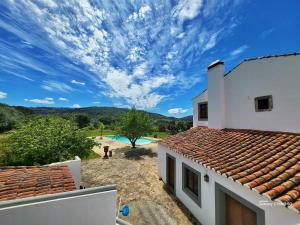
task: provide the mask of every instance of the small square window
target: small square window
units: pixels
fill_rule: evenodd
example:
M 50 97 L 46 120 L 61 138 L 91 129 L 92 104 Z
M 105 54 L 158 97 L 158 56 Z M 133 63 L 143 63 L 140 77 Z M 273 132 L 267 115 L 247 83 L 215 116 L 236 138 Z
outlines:
M 208 118 L 208 103 L 206 102 L 204 103 L 199 103 L 198 106 L 198 120 L 207 120 Z
M 182 185 L 183 191 L 197 204 L 201 207 L 201 173 L 192 168 L 187 165 L 183 163 L 182 166 L 182 177 L 183 175 Z
M 272 97 L 270 94 L 269 96 L 265 96 L 257 97 L 255 99 L 255 110 L 256 112 L 271 111 L 273 107 L 273 102 Z

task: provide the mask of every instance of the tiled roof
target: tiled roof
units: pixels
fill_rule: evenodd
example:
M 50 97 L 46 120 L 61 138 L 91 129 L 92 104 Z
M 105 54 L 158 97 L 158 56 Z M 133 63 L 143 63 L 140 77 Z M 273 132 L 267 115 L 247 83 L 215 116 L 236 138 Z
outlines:
M 190 159 L 251 189 L 262 195 L 266 196 L 272 200 L 284 203 L 288 206 L 291 202 L 290 208 L 300 213 L 300 134 L 247 130 L 227 129 L 219 130 L 198 126 L 187 131 L 170 137 L 158 143 L 168 147 L 172 150 Z
M 20 167 L 0 167 L 0 201 L 16 199 L 35 196 L 49 194 L 71 191 L 76 189 L 75 185 L 74 180 L 68 166 L 64 165 L 65 166 L 32 166 L 28 167 L 24 166 Z

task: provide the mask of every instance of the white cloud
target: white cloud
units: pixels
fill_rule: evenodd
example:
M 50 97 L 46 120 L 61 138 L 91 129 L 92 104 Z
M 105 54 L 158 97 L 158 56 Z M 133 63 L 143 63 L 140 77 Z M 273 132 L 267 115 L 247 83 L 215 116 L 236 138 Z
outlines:
M 143 63 L 139 65 L 134 68 L 133 72 L 133 76 L 139 78 L 144 78 L 146 74 L 147 72 L 148 74 L 148 67 L 147 63 Z
M 3 92 L 0 91 L 0 99 L 8 98 L 7 97 L 7 93 Z
M 95 104 L 100 104 L 100 102 L 98 101 L 95 101 L 91 103 Z
M 72 108 L 80 108 L 82 107 L 78 104 L 74 104 L 73 103 Z
M 51 104 L 55 104 L 54 99 L 49 97 L 47 97 L 43 99 L 24 99 L 24 101 L 29 102 L 31 102 L 39 104 L 46 104 L 50 105 Z
M 129 61 L 132 62 L 136 62 L 143 59 L 143 55 L 145 54 L 143 49 L 139 47 L 133 47 L 130 51 L 129 56 L 128 54 L 127 59 L 131 60 Z
M 187 112 L 188 110 L 189 109 L 177 108 L 171 108 L 173 109 L 169 109 L 168 112 L 170 114 L 182 114 Z
M 86 84 L 84 82 L 76 81 L 77 80 L 72 80 L 71 83 L 80 85 L 84 86 Z
M 146 17 L 147 13 L 148 13 L 152 10 L 150 6 L 146 4 L 142 6 L 138 11 L 139 12 L 134 12 L 130 15 L 129 16 L 127 21 L 142 19 L 144 19 Z
M 265 30 L 265 31 L 261 33 L 260 38 L 263 39 L 264 39 L 270 35 L 275 31 L 275 28 L 271 28 L 267 30 Z
M 238 48 L 234 50 L 230 53 L 231 54 L 229 55 L 233 57 L 238 55 L 242 53 L 250 47 L 248 45 L 244 45 L 242 46 L 241 46 Z
M 203 0 L 180 0 L 177 6 L 174 11 L 174 13 L 181 21 L 194 19 L 194 18 L 198 16 L 203 5 Z
M 69 92 L 73 91 L 73 88 L 72 88 L 68 85 L 64 83 L 56 81 L 44 81 L 42 86 L 41 87 L 46 90 L 54 92 Z
M 32 46 L 41 48 L 53 56 L 60 55 L 69 59 L 73 64 L 59 65 L 75 75 L 71 77 L 65 73 L 59 73 L 36 60 L 31 60 L 19 54 L 10 55 L 5 59 L 5 63 L 16 57 L 18 63 L 52 76 L 51 81 L 44 81 L 41 87 L 48 91 L 70 92 L 75 89 L 64 83 L 55 81 L 55 79 L 67 80 L 78 85 L 86 85 L 81 81 L 89 80 L 89 83 L 99 88 L 99 94 L 103 93 L 117 101 L 140 108 L 148 108 L 155 107 L 161 102 L 169 97 L 169 92 L 172 97 L 177 90 L 185 90 L 198 82 L 200 76 L 186 73 L 193 65 L 200 64 L 206 65 L 205 61 L 208 57 L 203 53 L 215 47 L 217 43 L 232 31 L 235 20 L 235 4 L 228 0 L 224 0 L 221 5 L 217 0 L 206 1 L 202 0 L 180 0 L 176 2 L 168 1 L 163 4 L 146 4 L 139 2 L 120 2 L 116 5 L 109 1 L 100 3 L 92 3 L 88 1 L 61 1 L 57 0 L 25 1 L 10 0 L 6 1 L 7 15 L 13 22 L 8 24 L 0 18 L 0 27 L 15 35 Z M 0 68 L 4 67 L 2 58 L 6 55 L 0 53 Z M 0 52 L 10 52 L 9 49 L 3 49 L 0 42 Z M 203 23 L 202 15 L 210 20 Z M 183 30 L 183 23 L 188 21 L 186 25 Z M 57 74 L 63 74 L 59 79 Z M 12 65 L 6 64 L 7 69 Z M 172 88 L 172 93 L 168 91 Z
M 210 37 L 204 46 L 202 50 L 204 52 L 214 47 L 215 47 L 215 46 L 217 43 L 217 38 L 219 34 L 219 32 L 217 32 L 212 34 L 211 33 Z
M 131 106 L 126 104 L 124 104 L 117 102 L 118 103 L 114 103 L 114 106 L 118 108 L 131 108 Z
M 61 97 L 57 100 L 62 101 L 67 101 L 65 102 L 69 101 L 67 98 Z
M 104 80 L 108 85 L 111 89 L 108 95 L 115 98 L 124 98 L 130 104 L 134 105 L 139 108 L 153 108 L 166 96 L 155 93 L 155 89 L 160 87 L 163 85 L 167 86 L 176 81 L 174 75 L 165 75 L 154 77 L 149 77 L 141 79 L 139 83 L 134 82 L 136 77 L 129 75 L 125 72 L 120 70 L 112 70 L 109 71 L 105 80 Z

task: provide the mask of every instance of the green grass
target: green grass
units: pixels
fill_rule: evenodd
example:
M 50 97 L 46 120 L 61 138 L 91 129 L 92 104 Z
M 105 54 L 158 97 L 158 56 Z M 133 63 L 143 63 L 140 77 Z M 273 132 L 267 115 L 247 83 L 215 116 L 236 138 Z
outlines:
M 100 155 L 99 155 L 92 150 L 91 150 L 88 156 L 85 157 L 81 160 L 86 160 L 95 159 L 100 157 Z
M 87 137 L 91 137 L 102 136 L 100 135 L 100 131 L 99 129 L 95 129 L 93 130 L 85 130 L 85 133 Z M 111 135 L 115 134 L 115 131 L 108 129 L 104 129 L 103 134 L 103 136 L 107 135 Z
M 164 139 L 170 136 L 171 135 L 167 132 L 154 132 L 150 135 L 146 135 L 149 137 L 155 137 L 156 134 L 157 138 L 162 139 Z

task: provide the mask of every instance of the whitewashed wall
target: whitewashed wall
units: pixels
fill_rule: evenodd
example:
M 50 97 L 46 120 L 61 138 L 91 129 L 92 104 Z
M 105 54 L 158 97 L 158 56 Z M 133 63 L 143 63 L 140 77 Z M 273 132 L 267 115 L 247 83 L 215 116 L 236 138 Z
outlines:
M 117 193 L 116 189 L 113 190 L 101 191 L 101 187 L 99 192 L 91 193 L 87 193 L 89 189 L 80 190 L 74 192 L 79 192 L 82 194 L 75 196 L 63 197 L 64 193 L 56 194 L 57 198 L 51 199 L 47 199 L 47 197 L 38 197 L 39 200 L 34 201 L 31 203 L 26 202 L 26 199 L 14 200 L 18 204 L 6 207 L 0 204 L 0 224 L 3 225 L 116 225 L 116 207 Z M 34 199 L 33 197 L 28 199 Z
M 221 115 L 225 117 L 223 127 L 228 128 L 266 130 L 271 131 L 300 132 L 300 118 L 299 120 L 300 111 L 300 55 L 290 55 L 292 56 L 273 57 L 264 59 L 254 60 L 244 62 L 227 75 L 223 77 L 224 81 L 224 107 L 225 111 Z M 221 110 L 211 110 L 215 105 L 221 103 L 220 99 L 213 99 L 213 96 L 220 96 L 211 94 L 208 102 L 209 122 L 198 121 L 198 103 L 202 101 L 207 101 L 207 92 L 198 96 L 193 99 L 193 126 L 214 124 L 213 117 L 209 114 L 217 112 L 221 112 Z M 256 112 L 254 100 L 258 96 L 272 95 L 273 99 L 273 107 L 272 111 Z M 213 82 L 209 82 L 212 88 L 211 93 L 218 85 L 214 86 Z M 210 75 L 207 80 L 210 80 Z
M 231 128 L 251 129 L 277 131 L 300 132 L 300 121 L 299 117 L 300 113 L 300 55 L 295 56 L 277 57 L 250 61 L 244 62 L 224 78 L 225 82 L 226 127 Z M 259 112 L 255 112 L 254 98 L 260 96 L 266 95 L 273 95 L 273 107 L 272 111 Z
M 207 90 L 203 92 L 199 95 L 194 98 L 193 99 L 193 127 L 200 126 L 198 125 L 203 126 L 207 126 L 208 122 L 207 120 L 205 121 L 198 120 L 198 103 L 202 102 L 206 102 L 208 101 L 208 97 Z
M 81 188 L 80 187 L 81 175 L 81 159 L 77 156 L 76 155 L 74 160 L 71 160 L 60 162 L 49 164 L 51 166 L 68 165 L 69 168 L 71 172 L 74 179 L 75 184 L 77 189 Z
M 243 186 L 216 173 L 210 170 L 205 169 L 204 167 L 174 152 L 163 146 L 158 145 L 158 174 L 166 184 L 166 152 L 176 158 L 176 197 L 182 201 L 183 203 L 203 225 L 215 225 L 215 182 L 219 183 L 227 189 L 231 191 L 265 211 L 266 225 L 300 225 L 300 215 L 282 206 L 263 206 L 259 205 L 259 201 L 268 201 L 268 199 Z M 201 208 L 182 191 L 182 164 L 183 162 L 195 169 L 201 173 L 201 192 L 202 204 Z M 203 175 L 208 174 L 210 179 L 208 183 L 203 181 Z

